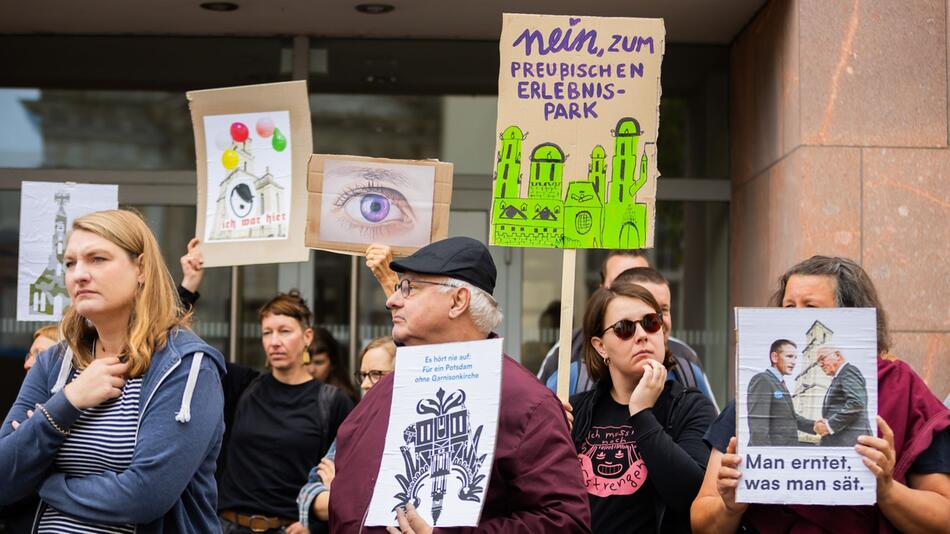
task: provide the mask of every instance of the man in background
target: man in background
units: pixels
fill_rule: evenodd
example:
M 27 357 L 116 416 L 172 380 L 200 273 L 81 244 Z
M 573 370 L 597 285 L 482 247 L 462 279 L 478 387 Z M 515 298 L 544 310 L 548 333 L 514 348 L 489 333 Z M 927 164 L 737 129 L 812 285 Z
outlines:
M 609 253 L 601 267 L 601 287 L 608 287 L 616 281 L 632 282 L 641 285 L 650 291 L 661 307 L 668 332 L 672 332 L 671 293 L 668 281 L 656 270 L 650 267 L 643 250 L 614 250 Z M 689 345 L 674 337 L 668 337 L 667 341 L 678 367 L 667 378 L 677 380 L 685 386 L 699 389 L 718 407 L 697 354 Z M 583 336 L 581 330 L 577 328 L 572 335 L 570 395 L 587 391 L 593 388 L 594 384 L 590 379 L 583 363 Z M 559 342 L 550 349 L 543 362 L 537 377 L 550 389 L 556 391 Z

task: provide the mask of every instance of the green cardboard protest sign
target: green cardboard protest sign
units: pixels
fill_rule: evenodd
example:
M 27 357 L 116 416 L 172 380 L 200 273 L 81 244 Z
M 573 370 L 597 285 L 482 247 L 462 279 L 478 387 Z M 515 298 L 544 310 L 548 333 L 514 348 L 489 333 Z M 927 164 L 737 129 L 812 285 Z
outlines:
M 659 124 L 660 70 L 665 43 L 665 29 L 662 19 L 616 18 L 505 14 L 500 44 L 501 56 L 491 234 L 492 245 L 551 248 L 600 248 L 627 249 L 653 246 L 656 181 L 659 175 L 656 164 L 656 143 Z

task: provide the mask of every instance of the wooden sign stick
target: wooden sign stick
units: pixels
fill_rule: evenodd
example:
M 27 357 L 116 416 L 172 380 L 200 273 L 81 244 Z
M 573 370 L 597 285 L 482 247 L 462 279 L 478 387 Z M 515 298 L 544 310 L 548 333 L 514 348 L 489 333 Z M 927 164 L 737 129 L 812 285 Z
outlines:
M 562 402 L 567 402 L 569 398 L 570 373 L 572 345 L 575 281 L 576 249 L 562 249 L 562 282 L 558 362 L 557 395 Z

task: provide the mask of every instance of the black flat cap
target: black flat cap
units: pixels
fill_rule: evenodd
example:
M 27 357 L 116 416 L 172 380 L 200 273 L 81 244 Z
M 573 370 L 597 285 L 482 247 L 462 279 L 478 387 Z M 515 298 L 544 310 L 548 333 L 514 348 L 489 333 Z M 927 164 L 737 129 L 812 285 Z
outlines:
M 406 258 L 390 262 L 390 267 L 393 271 L 401 273 L 412 272 L 423 274 L 440 275 L 465 281 L 493 295 L 497 273 L 496 268 L 488 248 L 482 242 L 466 237 L 451 237 L 425 246 Z

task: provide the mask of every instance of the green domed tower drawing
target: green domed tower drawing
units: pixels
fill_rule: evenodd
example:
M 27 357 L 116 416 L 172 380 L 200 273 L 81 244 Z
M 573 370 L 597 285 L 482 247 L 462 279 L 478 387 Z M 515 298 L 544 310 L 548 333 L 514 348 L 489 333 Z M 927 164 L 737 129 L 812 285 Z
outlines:
M 564 162 L 566 158 L 559 146 L 552 143 L 542 143 L 533 149 L 531 157 L 529 180 L 528 198 L 541 199 L 561 199 Z
M 637 120 L 626 116 L 619 120 L 613 132 L 615 139 L 615 146 L 611 168 L 611 180 L 606 205 L 603 243 L 603 247 L 627 249 L 643 247 L 646 242 L 646 226 L 647 204 L 636 203 L 636 195 L 646 182 L 648 177 L 648 159 L 645 153 L 642 157 L 639 171 L 636 181 L 639 138 L 643 133 Z
M 520 128 L 516 126 L 508 126 L 500 136 L 501 146 L 497 155 L 497 160 L 494 191 L 494 198 L 518 198 L 520 191 L 520 175 L 522 142 L 525 137 Z
M 588 168 L 588 181 L 592 183 L 595 193 L 602 201 L 606 201 L 607 194 L 606 185 L 606 152 L 602 146 L 596 145 L 591 153 L 591 159 Z
M 639 181 L 635 183 L 634 178 L 636 171 L 636 164 L 638 151 L 639 139 L 642 134 L 638 120 L 631 118 L 621 118 L 613 132 L 615 139 L 614 153 L 612 158 L 610 192 L 608 199 L 625 202 L 634 197 L 637 189 L 643 185 Z

